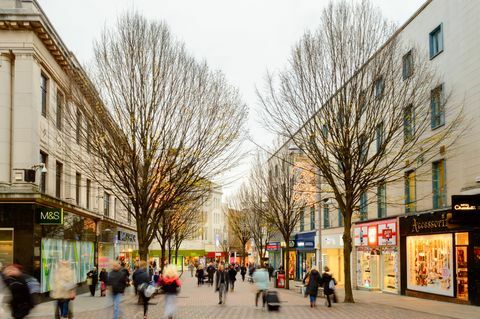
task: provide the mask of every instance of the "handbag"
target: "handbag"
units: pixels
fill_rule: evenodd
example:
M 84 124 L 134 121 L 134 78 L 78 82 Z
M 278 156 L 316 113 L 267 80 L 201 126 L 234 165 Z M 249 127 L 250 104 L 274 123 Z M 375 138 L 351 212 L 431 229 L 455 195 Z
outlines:
M 105 282 L 102 281 L 101 284 L 101 290 L 105 290 L 106 289 L 106 285 Z
M 143 293 L 145 296 L 145 297 L 149 298 L 154 294 L 156 289 L 155 288 L 153 285 L 149 285 L 144 289 Z
M 86 284 L 89 286 L 93 284 L 93 279 L 89 277 L 88 279 L 87 277 Z

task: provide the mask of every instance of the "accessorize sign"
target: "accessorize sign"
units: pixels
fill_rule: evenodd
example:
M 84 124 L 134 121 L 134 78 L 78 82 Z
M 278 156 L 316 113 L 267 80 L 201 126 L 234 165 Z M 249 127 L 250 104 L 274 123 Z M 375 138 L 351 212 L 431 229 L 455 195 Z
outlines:
M 63 216 L 64 216 L 62 208 L 57 208 L 43 207 L 37 210 L 36 219 L 37 224 L 46 225 L 62 225 L 64 220 Z

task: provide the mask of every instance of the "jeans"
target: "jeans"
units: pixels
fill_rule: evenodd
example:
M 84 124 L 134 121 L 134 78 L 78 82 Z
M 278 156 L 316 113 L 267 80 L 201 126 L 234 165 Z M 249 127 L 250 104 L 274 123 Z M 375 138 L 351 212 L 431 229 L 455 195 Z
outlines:
M 317 298 L 317 296 L 313 295 L 309 295 L 310 303 L 315 303 Z
M 219 302 L 224 303 L 226 302 L 226 296 L 227 290 L 226 292 L 226 287 L 225 283 L 220 283 L 219 292 Z
M 120 303 L 122 294 L 120 293 L 114 293 L 112 294 L 113 302 L 113 319 L 119 319 L 120 311 Z

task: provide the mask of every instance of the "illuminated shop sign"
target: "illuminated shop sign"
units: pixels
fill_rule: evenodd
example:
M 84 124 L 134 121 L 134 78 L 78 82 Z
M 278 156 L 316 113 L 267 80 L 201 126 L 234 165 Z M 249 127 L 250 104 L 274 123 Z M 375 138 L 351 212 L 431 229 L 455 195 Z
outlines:
M 452 198 L 452 204 L 453 212 L 471 212 L 480 213 L 480 195 L 453 195 Z
M 51 208 L 43 207 L 45 208 L 40 208 L 37 212 L 36 220 L 38 224 L 43 225 L 62 225 L 64 220 L 63 218 L 64 214 L 63 213 L 63 209 L 59 208 Z
M 391 219 L 389 220 L 385 220 L 360 224 L 356 224 L 354 228 L 354 238 L 353 238 L 355 246 L 397 246 L 397 219 Z

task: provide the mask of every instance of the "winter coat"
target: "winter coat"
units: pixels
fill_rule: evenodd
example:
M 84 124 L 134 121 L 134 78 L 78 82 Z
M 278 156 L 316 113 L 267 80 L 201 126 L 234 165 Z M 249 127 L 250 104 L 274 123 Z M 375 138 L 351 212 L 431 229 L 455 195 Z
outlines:
M 232 268 L 228 270 L 228 276 L 230 281 L 236 281 L 236 279 L 237 271 L 234 269 Z
M 202 269 L 197 269 L 196 274 L 197 277 L 199 278 L 203 278 L 204 276 L 204 270 Z
M 107 282 L 108 280 L 108 273 L 105 271 L 101 271 L 99 277 L 100 281 L 103 282 Z
M 240 269 L 240 271 L 241 275 L 245 275 L 247 271 L 246 267 L 244 266 L 243 265 Z
M 126 277 L 125 272 L 120 269 L 121 270 L 112 270 L 109 274 L 107 283 L 112 289 L 113 294 L 124 293 L 126 285 L 127 278 Z
M 210 278 L 213 278 L 215 274 L 216 270 L 214 266 L 212 265 L 211 265 L 207 267 L 207 273 Z
M 10 291 L 11 295 L 11 299 L 10 304 L 12 317 L 17 318 L 23 318 L 27 316 L 33 307 L 33 300 L 31 295 L 27 284 L 23 277 L 5 277 L 4 280 L 5 284 Z
M 229 286 L 228 274 L 224 269 L 223 271 L 217 270 L 216 274 L 215 275 L 215 289 L 216 291 L 220 289 L 220 286 L 222 282 L 222 280 L 225 285 L 227 291 Z
M 61 264 L 55 269 L 50 281 L 51 292 L 50 293 L 50 297 L 54 299 L 71 299 L 75 298 L 75 293 L 76 287 L 75 276 L 72 268 L 67 264 Z
M 159 281 L 159 283 L 162 289 L 165 293 L 166 294 L 178 294 L 179 290 L 177 289 L 181 287 L 181 283 L 178 277 L 171 278 L 169 277 L 161 277 Z
M 317 297 L 318 295 L 318 288 L 320 287 L 321 281 L 321 277 L 320 273 L 316 270 L 312 270 L 311 272 L 307 274 L 307 275 L 303 280 L 304 285 L 306 282 L 307 277 L 308 279 L 308 284 L 306 284 L 306 292 L 308 295 Z
M 92 270 L 87 273 L 87 278 L 92 278 L 92 285 L 95 286 L 98 282 L 98 273 L 99 272 L 95 271 Z
M 137 288 L 141 285 L 145 283 L 147 284 L 151 281 L 150 279 L 151 277 L 148 272 L 147 269 L 143 268 L 141 268 L 135 271 L 133 281 L 134 279 L 134 284 Z
M 266 290 L 268 289 L 269 281 L 269 276 L 267 270 L 266 270 L 262 268 L 257 270 L 253 273 L 253 279 L 256 285 L 258 290 Z
M 321 277 L 320 281 L 320 285 L 322 285 L 324 292 L 325 295 L 330 295 L 334 293 L 334 290 L 330 288 L 330 281 L 333 280 L 336 282 L 332 275 L 330 273 L 324 272 Z

